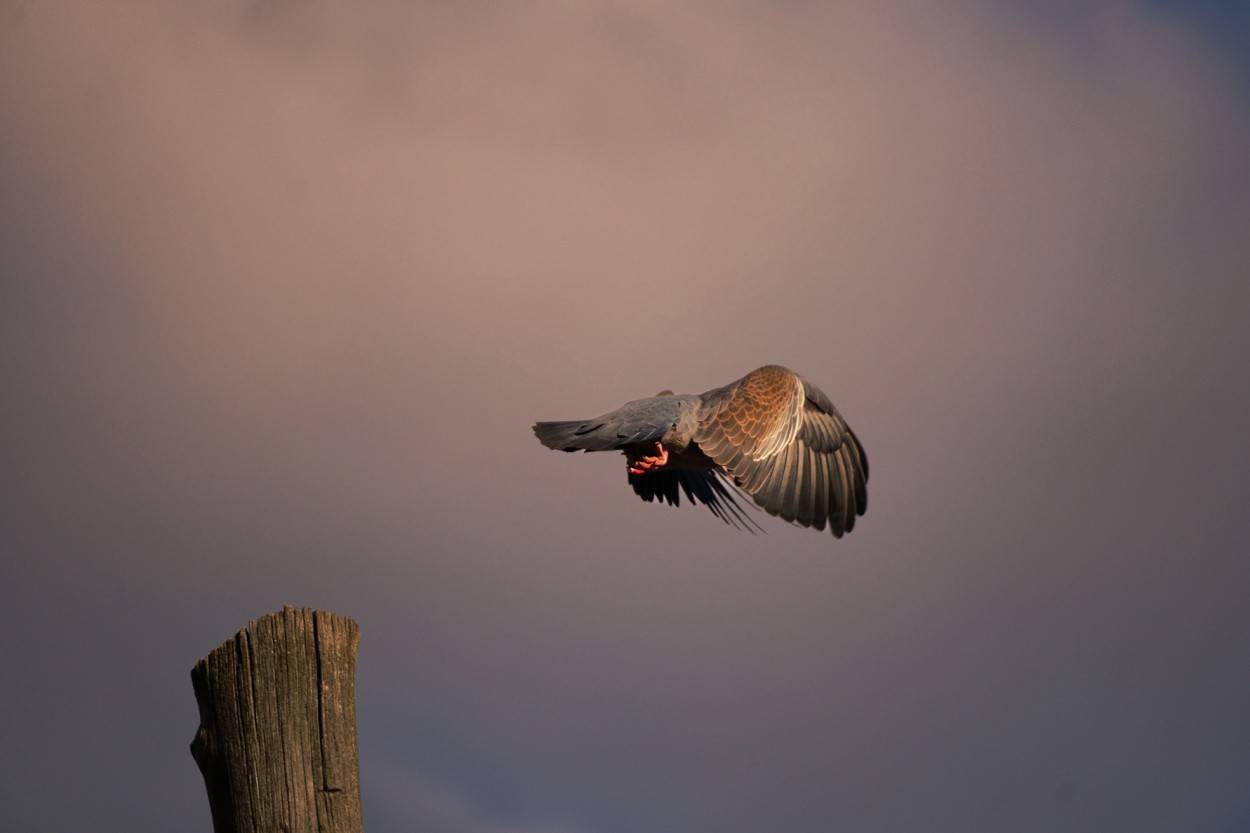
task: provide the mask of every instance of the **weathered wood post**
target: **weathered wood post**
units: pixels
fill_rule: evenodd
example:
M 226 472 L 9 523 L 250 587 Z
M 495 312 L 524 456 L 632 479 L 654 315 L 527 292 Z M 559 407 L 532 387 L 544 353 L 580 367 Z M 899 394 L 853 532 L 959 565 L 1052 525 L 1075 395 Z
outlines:
M 205 780 L 215 833 L 363 833 L 360 797 L 355 705 L 355 662 L 360 630 L 353 620 L 326 612 L 287 606 L 280 612 L 263 616 L 198 662 L 191 673 L 201 724 L 190 748 Z

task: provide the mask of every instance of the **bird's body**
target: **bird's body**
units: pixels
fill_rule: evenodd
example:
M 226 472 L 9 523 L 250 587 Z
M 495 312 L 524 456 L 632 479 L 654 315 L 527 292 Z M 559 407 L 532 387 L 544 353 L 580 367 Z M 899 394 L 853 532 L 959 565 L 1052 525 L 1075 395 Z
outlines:
M 828 525 L 836 538 L 851 530 L 866 508 L 867 459 L 861 444 L 823 392 L 802 377 L 785 368 L 769 364 L 732 383 L 699 395 L 668 393 L 632 401 L 596 419 L 537 423 L 533 432 L 546 447 L 566 451 L 624 451 L 632 487 L 645 501 L 662 500 L 677 506 L 681 491 L 694 503 L 705 503 L 714 514 L 737 527 L 755 525 L 739 508 L 726 480 L 749 495 L 765 511 L 797 524 L 822 530 Z

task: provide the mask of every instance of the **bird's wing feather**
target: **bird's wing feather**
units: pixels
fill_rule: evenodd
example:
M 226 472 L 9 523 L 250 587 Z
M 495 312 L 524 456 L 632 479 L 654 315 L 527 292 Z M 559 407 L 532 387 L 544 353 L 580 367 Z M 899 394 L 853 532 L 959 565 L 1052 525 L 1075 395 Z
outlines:
M 752 532 L 760 528 L 756 522 L 746 514 L 736 500 L 734 493 L 739 490 L 719 472 L 710 470 L 668 469 L 641 475 L 629 474 L 628 479 L 633 490 L 646 502 L 656 501 L 674 506 L 680 506 L 680 495 L 683 491 L 692 505 L 704 504 L 717 517 L 734 527 Z
M 719 462 L 719 457 L 709 451 L 707 443 L 712 443 L 718 452 L 726 453 L 732 458 L 735 452 L 758 462 L 771 458 L 792 441 L 800 427 L 804 395 L 800 379 L 790 371 L 776 366 L 766 366 L 756 370 L 736 382 L 703 395 L 705 406 L 695 439 L 703 450 Z
M 855 519 L 866 510 L 867 459 L 857 438 L 822 391 L 793 372 L 776 366 L 766 366 L 751 373 L 736 382 L 704 394 L 704 409 L 693 439 L 702 451 L 723 469 L 767 512 L 799 525 L 823 529 L 828 525 L 837 538 L 853 528 Z

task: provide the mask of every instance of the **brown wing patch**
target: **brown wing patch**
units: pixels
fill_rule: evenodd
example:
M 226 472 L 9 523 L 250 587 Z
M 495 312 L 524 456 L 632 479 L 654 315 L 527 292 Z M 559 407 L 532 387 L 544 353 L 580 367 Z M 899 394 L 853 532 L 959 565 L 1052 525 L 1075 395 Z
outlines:
M 758 369 L 737 382 L 704 395 L 707 409 L 693 438 L 700 448 L 767 512 L 803 526 L 824 529 L 827 524 L 836 538 L 851 530 L 866 508 L 867 459 L 859 442 L 823 392 L 787 369 L 770 366 Z
M 745 458 L 757 461 L 766 459 L 776 454 L 793 439 L 799 428 L 804 391 L 799 378 L 789 370 L 776 366 L 766 366 L 756 370 L 734 383 L 705 395 L 705 399 L 712 399 L 712 412 L 705 415 L 694 438 L 711 458 L 730 471 Z

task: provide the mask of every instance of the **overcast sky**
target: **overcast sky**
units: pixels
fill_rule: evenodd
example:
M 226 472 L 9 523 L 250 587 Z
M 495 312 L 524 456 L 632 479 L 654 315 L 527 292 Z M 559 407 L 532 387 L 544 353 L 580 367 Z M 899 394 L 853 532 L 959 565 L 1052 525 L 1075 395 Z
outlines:
M 1245 3 L 1060 2 L 265 2 L 109 4 L 4 0 L 0 4 L 0 661 L 0 801 L 7 831 L 211 831 L 203 783 L 187 748 L 199 722 L 188 673 L 195 662 L 254 618 L 289 603 L 331 610 L 361 623 L 358 698 L 364 813 L 369 833 L 1160 832 L 1244 833 L 1250 829 L 1250 20 Z M 584 418 L 664 388 L 700 393 L 767 363 L 787 364 L 826 390 L 862 440 L 872 464 L 868 513 L 842 541 L 760 515 L 766 536 L 734 531 L 701 509 L 647 506 L 630 492 L 619 456 L 552 454 L 529 433 L 534 420 Z

